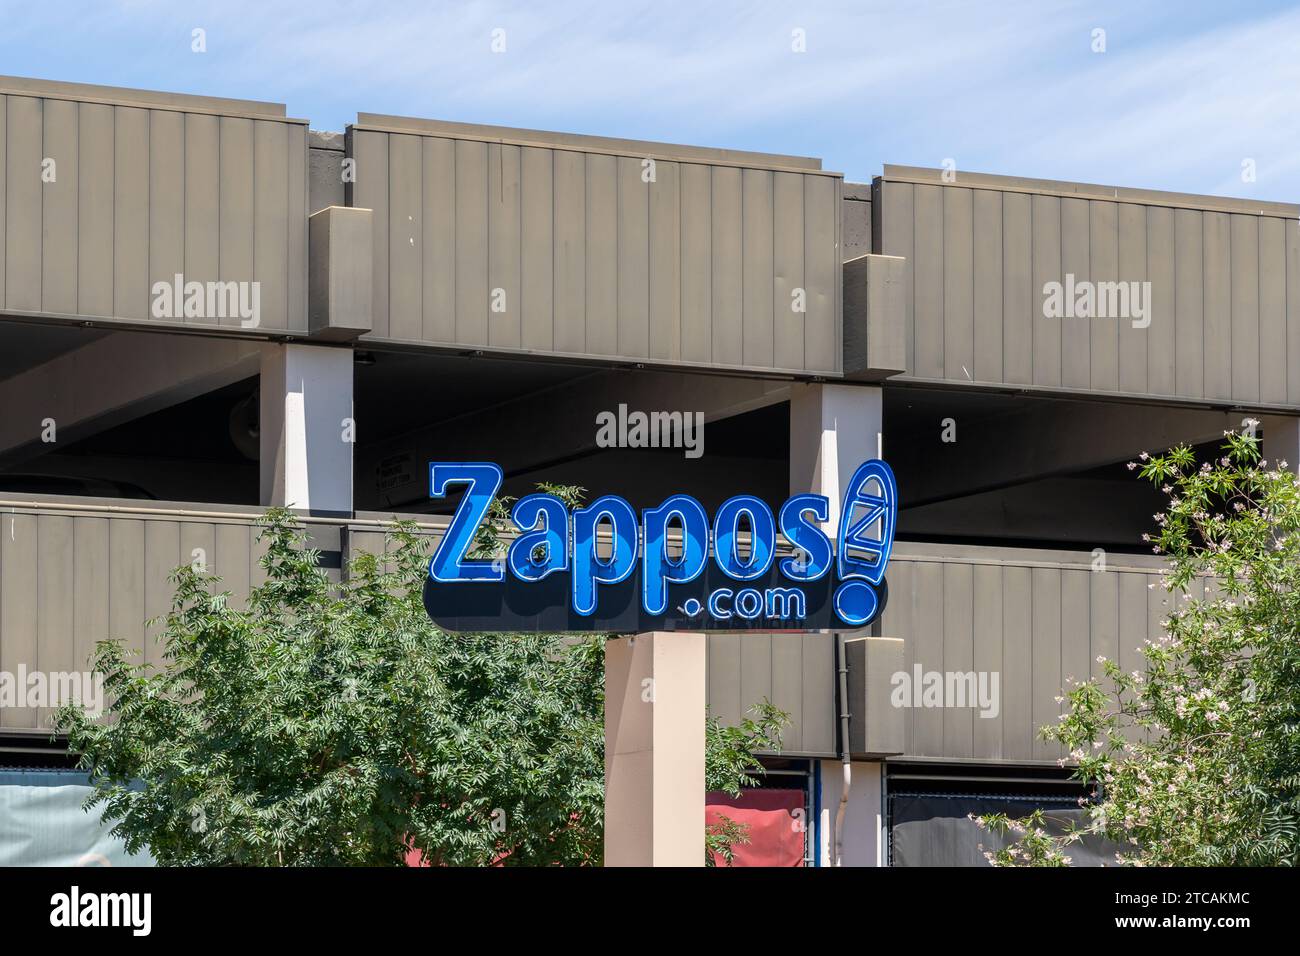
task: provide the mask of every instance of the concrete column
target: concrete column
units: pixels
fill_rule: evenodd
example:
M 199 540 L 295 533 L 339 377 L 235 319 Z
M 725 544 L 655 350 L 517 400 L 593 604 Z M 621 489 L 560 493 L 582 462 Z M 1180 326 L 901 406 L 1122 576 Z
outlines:
M 267 344 L 262 354 L 260 392 L 261 502 L 264 506 L 279 505 L 319 514 L 350 514 L 352 510 L 354 420 L 353 416 L 353 350 L 296 344 Z
M 882 784 L 883 763 L 854 761 L 851 765 L 849 799 L 843 821 L 841 853 L 841 866 L 863 867 L 886 866 L 886 846 L 883 835 Z M 834 823 L 844 785 L 843 763 L 836 761 L 820 761 L 819 770 L 821 777 L 821 804 L 818 824 L 818 865 L 834 866 Z
M 881 387 L 817 384 L 793 386 L 790 407 L 790 494 L 814 492 L 830 499 L 829 519 L 824 526 L 832 538 L 837 536 L 843 492 L 857 467 L 866 460 L 883 456 L 883 399 Z M 882 763 L 856 762 L 846 765 L 842 762 L 823 761 L 820 766 L 822 785 L 821 813 L 818 822 L 820 866 L 835 865 L 836 826 L 841 796 L 847 783 L 849 790 L 848 803 L 839 821 L 842 866 L 880 866 L 880 786 Z M 838 728 L 839 710 L 834 699 L 824 703 L 834 709 Z M 836 642 L 837 636 L 828 632 L 823 639 Z
M 604 833 L 606 866 L 704 866 L 705 856 L 705 772 L 706 636 L 698 633 L 655 632 L 606 641 L 605 766 L 606 787 Z
M 1286 462 L 1286 469 L 1294 473 L 1300 471 L 1300 417 L 1290 416 L 1260 416 L 1260 425 L 1262 432 L 1262 450 L 1263 458 L 1268 461 L 1270 467 L 1279 467 L 1282 461 Z
M 856 468 L 864 461 L 878 457 L 882 451 L 882 391 L 880 387 L 830 384 L 811 384 L 792 386 L 790 405 L 790 493 L 821 493 L 830 499 L 829 528 L 837 529 L 843 491 Z

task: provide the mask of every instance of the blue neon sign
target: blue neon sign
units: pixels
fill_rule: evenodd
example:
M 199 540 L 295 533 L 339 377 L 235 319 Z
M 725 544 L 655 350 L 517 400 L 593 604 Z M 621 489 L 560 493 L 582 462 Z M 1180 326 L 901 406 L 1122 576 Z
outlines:
M 835 540 L 822 529 L 830 514 L 830 499 L 816 494 L 793 495 L 775 515 L 766 502 L 752 495 L 738 495 L 721 504 L 711 521 L 702 503 L 687 494 L 674 495 L 639 515 L 627 500 L 610 494 L 570 511 L 560 497 L 539 493 L 520 498 L 510 514 L 517 533 L 502 561 L 468 557 L 504 476 L 497 464 L 478 462 L 431 462 L 430 496 L 441 499 L 454 487 L 463 489 L 461 500 L 430 561 L 423 601 L 432 619 L 449 630 L 478 631 L 810 630 L 860 628 L 876 620 L 887 599 L 886 573 L 897 521 L 898 495 L 894 473 L 883 460 L 869 460 L 858 468 L 846 488 Z M 777 556 L 778 532 L 795 550 L 795 555 Z

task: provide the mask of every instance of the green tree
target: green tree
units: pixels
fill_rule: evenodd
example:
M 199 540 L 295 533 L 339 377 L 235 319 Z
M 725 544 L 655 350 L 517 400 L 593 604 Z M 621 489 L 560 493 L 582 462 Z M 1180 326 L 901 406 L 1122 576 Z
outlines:
M 1268 466 L 1252 434 L 1229 434 L 1219 459 L 1199 464 L 1186 446 L 1130 465 L 1169 496 L 1167 510 L 1155 516 L 1158 532 L 1148 536 L 1156 553 L 1168 556 L 1170 569 L 1162 583 L 1173 596 L 1163 638 L 1147 644 L 1145 669 L 1124 674 L 1114 661 L 1103 660 L 1104 677 L 1068 689 L 1066 714 L 1043 735 L 1066 745 L 1077 777 L 1098 789 L 1086 823 L 1063 835 L 1047 834 L 1041 813 L 1018 823 L 998 814 L 981 822 L 1015 841 L 989 857 L 997 865 L 1062 865 L 1069 862 L 1070 845 L 1087 835 L 1104 837 L 1124 846 L 1117 862 L 1138 865 L 1300 865 L 1300 487 L 1285 461 Z
M 706 720 L 706 790 L 726 792 L 734 797 L 739 795 L 744 787 L 758 783 L 765 770 L 754 751 L 780 749 L 782 730 L 790 716 L 764 701 L 751 709 L 738 726 L 727 726 L 711 714 Z M 706 866 L 716 866 L 720 859 L 726 867 L 734 864 L 734 846 L 750 843 L 749 827 L 721 813 L 719 821 L 706 827 Z
M 91 667 L 103 675 L 110 702 L 108 720 L 93 720 L 75 707 L 61 710 L 55 720 L 96 785 L 87 807 L 99 806 L 131 852 L 147 848 L 162 865 L 396 865 L 413 849 L 433 863 L 456 865 L 600 864 L 603 840 L 603 639 L 553 635 L 459 635 L 442 632 L 429 620 L 421 601 L 427 547 L 412 525 L 399 523 L 390 531 L 384 560 L 362 553 L 353 558 L 341 583 L 331 583 L 289 512 L 277 510 L 267 514 L 263 531 L 265 580 L 238 609 L 213 577 L 186 565 L 173 573 L 174 605 L 160 622 L 163 660 L 154 669 L 129 659 L 120 641 L 99 642 Z M 710 781 L 727 789 L 740 786 L 756 769 L 736 747 L 760 739 L 713 733 L 709 759 L 721 769 Z

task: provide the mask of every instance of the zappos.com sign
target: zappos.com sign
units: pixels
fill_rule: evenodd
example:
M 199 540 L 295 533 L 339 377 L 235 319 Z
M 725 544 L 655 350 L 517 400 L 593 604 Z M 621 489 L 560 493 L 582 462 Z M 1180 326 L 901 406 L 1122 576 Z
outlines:
M 815 630 L 865 627 L 879 615 L 887 600 L 886 572 L 894 536 L 898 499 L 895 478 L 886 462 L 871 459 L 858 468 L 845 490 L 836 540 L 820 527 L 829 518 L 829 498 L 811 493 L 792 496 L 775 515 L 765 501 L 747 494 L 727 499 L 711 519 L 701 503 L 689 495 L 677 494 L 640 514 L 621 496 L 605 496 L 572 511 L 554 494 L 531 494 L 516 501 L 511 516 L 518 533 L 502 559 L 469 557 L 502 482 L 502 470 L 493 463 L 430 463 L 430 496 L 442 499 L 454 488 L 464 491 L 448 528 L 430 560 L 423 601 L 433 621 L 449 631 L 590 632 L 636 633 L 654 630 Z M 794 547 L 794 555 L 777 556 L 778 531 Z

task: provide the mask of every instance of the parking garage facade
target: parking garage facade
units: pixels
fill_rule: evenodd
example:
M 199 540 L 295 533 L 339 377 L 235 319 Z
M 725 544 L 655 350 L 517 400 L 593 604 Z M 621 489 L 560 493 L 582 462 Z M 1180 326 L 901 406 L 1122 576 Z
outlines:
M 1125 467 L 1135 456 L 1186 442 L 1211 455 L 1226 429 L 1256 428 L 1267 458 L 1300 461 L 1300 206 L 887 165 L 870 183 L 847 183 L 816 159 L 364 114 L 343 132 L 316 131 L 275 104 L 0 77 L 0 673 L 80 671 L 97 639 L 123 638 L 148 661 L 161 654 L 145 622 L 170 606 L 169 570 L 202 556 L 239 601 L 259 580 L 256 518 L 272 504 L 297 508 L 330 569 L 378 547 L 393 516 L 411 517 L 436 540 L 451 509 L 428 495 L 429 461 L 495 461 L 514 497 L 547 481 L 625 497 L 638 510 L 684 491 L 711 512 L 742 489 L 777 507 L 793 493 L 839 494 L 860 462 L 882 455 L 898 477 L 900 508 L 884 615 L 862 633 L 717 633 L 708 638 L 708 710 L 731 723 L 765 698 L 791 716 L 782 740 L 752 811 L 791 815 L 801 852 L 767 857 L 819 865 L 883 865 L 982 864 L 971 812 L 1077 809 L 1082 792 L 1037 729 L 1056 720 L 1063 686 L 1098 673 L 1102 656 L 1135 670 L 1168 609 L 1159 560 L 1141 540 L 1161 499 Z M 120 848 L 78 810 L 85 788 L 47 727 L 51 708 L 18 700 L 0 711 L 0 862 L 128 862 Z M 626 424 L 634 412 L 699 422 L 699 444 L 634 441 Z M 930 677 L 975 690 L 960 700 L 891 692 Z

